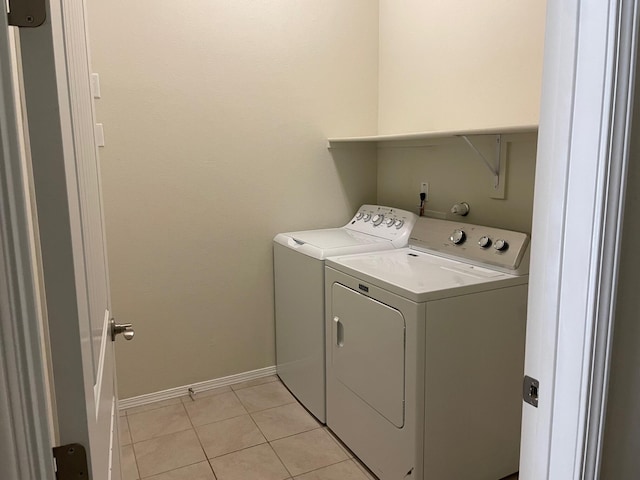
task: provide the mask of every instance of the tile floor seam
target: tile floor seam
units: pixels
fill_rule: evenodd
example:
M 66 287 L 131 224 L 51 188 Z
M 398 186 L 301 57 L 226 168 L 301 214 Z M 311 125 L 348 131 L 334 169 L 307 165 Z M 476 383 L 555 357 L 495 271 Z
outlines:
M 269 440 L 266 442 L 270 443 L 288 438 L 304 433 L 307 433 L 312 431 L 315 430 L 323 428 L 323 427 L 324 426 L 320 425 L 313 428 L 306 430 L 301 431 L 291 434 Z M 262 430 L 260 430 L 263 435 L 266 439 L 266 436 Z M 252 419 L 255 424 L 255 421 L 252 416 Z M 259 412 L 254 412 L 257 413 Z
M 132 441 L 132 445 L 137 444 L 143 443 L 151 440 L 155 440 L 158 439 L 178 433 L 180 433 L 185 432 L 189 430 L 194 430 L 192 429 L 194 428 L 190 427 L 189 428 L 185 428 L 160 435 L 152 437 L 142 440 L 135 442 Z
M 292 472 L 291 472 L 289 468 L 281 457 L 271 443 L 272 442 L 267 442 L 267 443 L 285 469 L 289 474 L 291 479 L 295 477 L 294 476 Z
M 135 467 L 136 473 L 136 480 L 142 479 L 141 478 L 137 462 L 137 459 L 135 455 L 135 450 L 132 442 L 132 444 L 126 446 L 124 447 L 130 446 L 133 454 Z M 121 455 L 121 466 L 122 464 L 122 458 L 125 456 Z M 122 471 L 122 466 L 121 468 L 121 473 Z
M 204 459 L 200 460 L 173 468 L 142 477 L 138 472 L 138 479 L 142 480 L 148 478 L 158 475 L 164 474 L 169 472 L 183 468 L 199 463 L 203 461 L 208 461 L 207 454 L 203 452 Z M 147 442 L 152 441 L 156 441 L 163 437 L 167 437 L 181 433 L 192 431 L 194 434 L 201 448 L 202 448 L 198 435 L 194 428 L 189 428 L 178 432 L 174 432 L 170 433 L 157 437 L 138 442 L 138 445 Z M 140 472 L 138 465 L 138 455 L 134 446 L 134 458 L 139 472 Z M 215 472 L 214 475 L 215 478 Z
M 214 476 L 214 479 L 217 479 L 217 475 L 216 475 L 213 467 L 207 454 L 197 429 L 195 425 L 194 425 L 187 409 L 182 401 L 181 404 L 185 410 L 187 417 L 197 439 L 206 461 Z M 193 402 L 197 401 L 190 397 L 188 398 Z
M 300 404 L 298 400 L 294 398 L 293 401 L 288 402 L 275 406 L 268 407 L 263 409 L 251 411 L 252 412 L 246 411 L 250 414 L 264 412 L 264 411 L 272 409 L 281 407 L 286 405 L 299 404 Z
M 142 478 L 140 472 L 140 470 L 138 466 L 138 462 L 135 450 L 135 447 L 133 443 L 130 445 L 133 453 L 134 461 L 137 474 L 136 476 L 138 480 Z
M 166 474 L 174 471 L 178 470 L 198 464 L 206 461 L 208 464 L 208 459 L 204 459 L 206 460 L 201 460 L 168 470 L 160 472 L 155 473 L 151 475 L 143 477 L 139 476 L 139 480 L 146 480 L 155 476 Z
M 311 470 L 302 472 L 294 476 L 293 478 L 302 476 L 303 475 L 320 470 L 346 462 L 351 461 L 353 461 L 353 459 L 348 458 L 336 462 L 325 465 L 321 467 L 315 468 Z
M 239 452 L 261 445 L 268 444 L 270 443 L 266 438 L 262 432 L 258 429 L 260 433 L 264 438 L 264 442 L 257 444 L 244 447 L 240 448 L 236 450 L 232 450 L 209 458 L 205 450 L 205 457 L 209 460 L 213 460 L 220 457 L 230 454 Z M 196 429 L 196 435 L 202 446 L 204 448 L 201 440 Z M 232 418 L 238 418 L 237 416 Z M 220 422 L 225 421 L 224 419 Z M 228 420 L 230 419 L 225 419 Z M 219 422 L 214 422 L 217 423 Z
M 243 390 L 247 388 L 251 388 L 251 387 L 263 385 L 268 383 L 272 383 L 276 381 L 280 381 L 280 379 L 279 378 L 275 378 L 273 379 L 260 384 L 254 385 L 246 385 L 246 386 L 235 389 L 233 387 L 234 384 L 229 384 L 230 388 L 234 391 Z M 246 383 L 251 381 L 247 381 L 245 382 L 238 382 L 241 383 Z M 258 379 L 261 378 L 263 377 L 258 377 Z M 253 379 L 256 380 L 258 380 L 257 379 Z
M 261 434 L 265 440 L 265 444 L 266 443 L 270 444 L 270 440 L 267 437 L 265 433 L 260 427 L 255 420 L 251 414 L 249 413 L 248 415 L 252 422 Z
M 173 433 L 177 433 L 189 430 L 189 428 L 185 428 L 155 436 L 150 437 L 145 439 L 134 442 L 133 437 L 133 433 L 131 429 L 131 424 L 127 421 L 129 428 L 129 432 L 132 440 L 132 444 L 134 443 L 138 443 L 167 435 L 169 435 Z M 189 422 L 189 424 L 193 426 L 190 419 L 185 407 L 180 403 L 181 406 L 186 417 Z M 176 406 L 179 404 L 174 404 L 176 405 L 172 405 L 161 407 L 162 408 L 171 408 Z M 141 412 L 137 414 L 133 416 L 142 414 L 147 413 L 152 410 L 148 410 L 150 411 Z M 158 408 L 153 410 L 159 410 Z
M 194 428 L 202 427 L 211 425 L 217 423 L 236 418 L 246 415 L 250 415 L 248 414 L 250 413 L 246 412 L 241 414 L 235 415 L 211 422 L 195 425 L 196 424 L 191 424 L 194 425 Z
M 245 409 L 249 414 L 261 412 L 272 408 L 276 408 L 282 406 L 296 403 L 301 404 L 291 393 L 280 380 L 280 384 L 287 392 L 291 397 L 291 401 L 287 401 L 279 405 L 267 407 L 262 409 L 249 411 L 248 408 L 237 394 L 236 392 L 239 391 L 246 390 L 250 388 L 255 388 L 262 387 L 269 384 L 275 382 L 268 382 L 264 384 L 250 386 L 245 388 L 239 389 L 237 391 L 232 389 L 233 393 L 236 394 L 237 399 L 238 399 Z
M 127 427 L 127 431 L 130 442 L 131 443 L 125 444 L 121 444 L 121 446 L 133 445 L 133 437 L 131 433 L 131 430 L 130 425 L 128 421 L 128 419 L 125 415 L 124 420 L 125 422 Z M 122 435 L 122 433 L 119 428 L 118 433 L 120 438 Z M 120 422 L 120 417 L 118 419 Z M 117 426 L 120 427 L 120 425 Z
M 137 474 L 140 480 L 148 479 L 156 475 L 160 475 L 191 466 L 202 462 L 202 460 L 165 471 L 155 473 L 151 476 L 141 477 L 138 465 L 136 447 L 144 442 L 157 439 L 190 430 L 194 432 L 199 445 L 213 475 L 214 479 L 219 479 L 212 462 L 216 459 L 226 455 L 235 454 L 262 445 L 267 445 L 288 474 L 287 480 L 291 480 L 303 475 L 346 462 L 353 462 L 365 476 L 370 477 L 371 475 L 355 455 L 349 453 L 348 447 L 342 445 L 338 439 L 305 409 L 304 410 L 317 424 L 311 428 L 270 440 L 253 416 L 272 410 L 276 410 L 287 405 L 301 404 L 294 398 L 281 404 L 249 412 L 237 393 L 247 389 L 257 387 L 262 385 L 249 385 L 236 390 L 230 389 L 234 394 L 233 398 L 244 408 L 244 413 L 206 423 L 195 425 L 186 404 L 195 401 L 189 398 L 187 402 L 181 401 L 175 404 L 180 404 L 186 414 L 190 428 L 168 433 L 136 442 L 131 442 L 131 446 Z M 332 461 L 328 464 L 300 472 L 294 475 L 274 447 L 272 443 L 282 440 L 288 439 L 297 435 L 314 431 L 319 429 L 324 430 L 334 444 L 345 454 L 347 458 Z M 207 426 L 224 422 L 248 414 L 251 423 L 263 438 L 263 443 L 229 451 L 223 454 L 209 458 L 200 435 L 198 429 Z M 171 405 L 163 405 L 145 411 L 132 414 L 132 416 L 156 410 Z M 126 411 L 124 417 L 129 430 L 129 415 Z M 275 379 L 267 383 L 278 382 Z
M 338 436 L 325 425 L 323 426 L 326 427 L 326 431 L 329 436 L 339 448 L 345 452 L 349 458 L 356 458 L 356 457 L 352 450 L 345 444 L 344 444 L 341 439 L 340 441 Z
M 185 395 L 179 395 L 181 396 L 167 398 L 165 399 L 152 402 L 129 408 L 124 410 L 126 416 L 137 415 L 141 413 L 144 413 L 162 408 L 169 406 L 173 406 L 182 403 L 181 401 L 173 404 L 153 406 L 154 404 L 159 403 L 165 402 L 170 400 L 177 399 L 181 400 Z M 141 407 L 149 407 L 142 411 L 133 413 L 129 413 L 129 410 L 135 409 Z

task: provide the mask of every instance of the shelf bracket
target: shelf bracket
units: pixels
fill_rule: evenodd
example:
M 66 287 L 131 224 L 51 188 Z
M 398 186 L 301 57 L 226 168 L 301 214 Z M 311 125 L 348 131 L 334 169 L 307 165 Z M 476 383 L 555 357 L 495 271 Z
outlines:
M 501 156 L 502 152 L 502 135 L 495 135 L 496 151 L 495 162 L 490 162 L 478 149 L 466 135 L 459 135 L 467 144 L 483 161 L 494 177 L 494 189 L 498 189 L 500 185 Z

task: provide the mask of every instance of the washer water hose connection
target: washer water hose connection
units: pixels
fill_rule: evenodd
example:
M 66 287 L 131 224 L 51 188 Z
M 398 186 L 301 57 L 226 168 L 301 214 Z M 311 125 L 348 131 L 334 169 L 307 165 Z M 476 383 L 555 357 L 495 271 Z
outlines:
M 454 205 L 453 206 L 450 210 L 452 214 L 463 216 L 469 215 L 468 214 L 470 210 L 469 204 L 465 202 L 461 202 Z
M 420 195 L 419 215 L 420 217 L 424 216 L 424 209 L 426 198 L 426 193 L 424 192 L 422 192 L 418 195 Z

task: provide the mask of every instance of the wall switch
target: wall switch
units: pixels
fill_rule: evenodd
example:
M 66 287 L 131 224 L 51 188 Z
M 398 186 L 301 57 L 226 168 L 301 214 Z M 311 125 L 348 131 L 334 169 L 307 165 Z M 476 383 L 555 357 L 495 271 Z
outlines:
M 421 195 L 423 192 L 425 195 L 425 201 L 428 201 L 429 191 L 429 186 L 428 182 L 422 182 L 420 185 L 420 191 Z

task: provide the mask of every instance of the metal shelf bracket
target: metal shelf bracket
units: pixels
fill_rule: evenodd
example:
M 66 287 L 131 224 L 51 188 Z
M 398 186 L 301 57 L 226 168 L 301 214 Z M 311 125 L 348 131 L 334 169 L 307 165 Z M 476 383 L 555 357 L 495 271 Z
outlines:
M 498 189 L 500 185 L 501 158 L 502 150 L 502 135 L 495 135 L 496 149 L 495 162 L 490 162 L 478 149 L 466 135 L 459 135 L 475 153 L 479 156 L 490 171 L 494 178 L 494 189 Z

